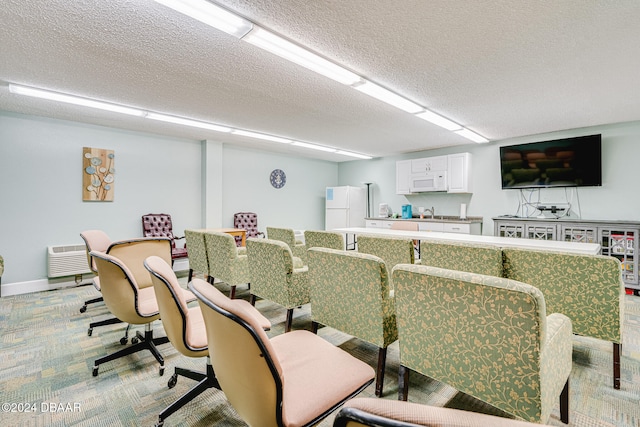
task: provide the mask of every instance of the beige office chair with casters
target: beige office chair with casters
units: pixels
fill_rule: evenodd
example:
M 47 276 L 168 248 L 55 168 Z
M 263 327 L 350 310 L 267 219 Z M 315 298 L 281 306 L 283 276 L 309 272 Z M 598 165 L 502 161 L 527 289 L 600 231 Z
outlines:
M 99 365 L 128 355 L 139 351 L 146 350 L 150 351 L 160 365 L 160 375 L 164 374 L 164 359 L 155 346 L 169 342 L 167 337 L 153 338 L 152 322 L 160 317 L 153 287 L 139 288 L 131 271 L 123 261 L 111 255 L 100 252 L 93 251 L 89 254 L 94 257 L 101 280 L 101 288 L 105 303 L 114 316 L 124 322 L 132 324 L 145 324 L 145 330 L 144 336 L 138 331 L 132 341 L 132 345 L 108 355 L 95 360 L 93 370 L 93 376 L 97 376 Z M 169 245 L 171 243 L 165 240 L 165 244 Z
M 185 394 L 162 411 L 159 415 L 157 426 L 163 425 L 165 419 L 206 390 L 210 388 L 220 388 L 210 361 L 205 326 L 200 307 L 189 307 L 177 278 L 170 265 L 160 257 L 153 256 L 146 259 L 144 263 L 145 268 L 150 272 L 161 318 L 167 336 L 172 345 L 183 355 L 189 357 L 207 357 L 206 372 L 198 372 L 176 366 L 174 373 L 168 381 L 168 388 L 174 388 L 180 375 L 199 382 Z M 202 281 L 198 277 L 194 281 Z
M 216 369 L 218 380 L 229 402 L 244 421 L 250 426 L 256 427 L 271 426 L 313 426 L 340 406 L 344 401 L 360 392 L 372 382 L 374 375 L 373 369 L 344 351 L 307 330 L 294 331 L 269 339 L 257 319 L 257 310 L 253 307 L 239 304 L 205 282 L 193 280 L 188 286 L 198 298 L 206 326 L 211 360 Z
M 93 250 L 105 252 L 111 243 L 111 239 L 107 235 L 107 234 L 100 230 L 87 230 L 80 233 L 81 238 L 84 240 L 86 248 L 86 253 L 88 265 L 90 269 L 96 276 L 93 280 L 93 286 L 100 292 L 100 286 L 99 277 L 97 274 L 97 269 L 95 262 L 89 254 Z M 84 313 L 86 310 L 88 305 L 104 301 L 103 300 L 102 296 L 85 301 L 79 312 Z

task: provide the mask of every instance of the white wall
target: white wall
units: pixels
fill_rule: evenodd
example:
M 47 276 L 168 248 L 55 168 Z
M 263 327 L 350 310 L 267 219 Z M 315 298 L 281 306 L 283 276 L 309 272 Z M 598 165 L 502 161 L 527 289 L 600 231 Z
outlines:
M 58 282 L 71 279 L 47 279 L 46 248 L 51 245 L 82 244 L 79 232 L 89 229 L 103 229 L 113 240 L 141 236 L 141 215 L 152 212 L 171 213 L 176 234 L 187 228 L 232 226 L 233 213 L 244 210 L 255 211 L 259 216 L 259 226 L 262 231 L 268 225 L 287 226 L 293 228 L 322 228 L 324 221 L 324 187 L 338 184 L 338 166 L 334 163 L 234 148 L 214 141 L 193 141 L 4 112 L 0 112 L 0 254 L 5 258 L 5 271 L 2 277 L 2 294 L 19 293 L 21 288 L 32 289 L 33 282 L 44 283 L 53 289 Z M 82 202 L 82 150 L 83 146 L 115 150 L 116 172 L 114 202 Z M 277 190 L 269 185 L 269 174 L 275 167 L 287 172 L 288 181 L 284 188 Z
M 373 206 L 372 215 L 377 215 L 378 203 L 389 202 L 394 212 L 400 212 L 401 205 L 409 203 L 415 206 L 434 207 L 437 215 L 458 215 L 461 202 L 468 205 L 468 216 L 480 216 L 484 217 L 483 234 L 493 235 L 493 217 L 508 214 L 516 214 L 520 195 L 519 190 L 501 190 L 500 178 L 499 146 L 599 133 L 602 133 L 602 153 L 603 185 L 599 187 L 580 187 L 573 199 L 574 207 L 579 202 L 583 219 L 623 220 L 640 221 L 640 199 L 635 194 L 640 178 L 640 122 L 631 122 L 564 131 L 499 141 L 486 144 L 472 144 L 445 149 L 429 150 L 373 160 L 344 163 L 339 164 L 339 185 L 355 185 L 365 181 L 375 182 L 373 189 Z M 473 194 L 424 193 L 419 195 L 395 195 L 395 160 L 433 156 L 458 152 L 471 152 L 473 156 L 472 178 Z M 564 189 L 543 189 L 540 193 L 541 201 L 561 203 L 567 200 Z

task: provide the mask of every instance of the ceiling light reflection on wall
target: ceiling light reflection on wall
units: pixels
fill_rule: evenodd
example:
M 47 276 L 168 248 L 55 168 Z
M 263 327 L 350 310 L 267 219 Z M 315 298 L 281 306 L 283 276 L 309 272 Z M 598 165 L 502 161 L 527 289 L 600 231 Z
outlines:
M 330 152 L 334 152 L 338 151 L 336 149 L 308 143 L 297 141 L 293 141 L 292 145 L 321 151 Z
M 232 128 L 217 125 L 205 122 L 167 115 L 149 112 L 145 117 L 149 119 L 161 121 L 176 124 L 210 130 L 218 132 L 230 132 Z
M 468 129 L 464 128 L 462 129 L 454 132 L 457 134 L 477 143 L 484 143 L 489 142 L 489 140 L 483 137 Z
M 156 2 L 222 31 L 229 34 L 240 38 L 247 34 L 252 28 L 253 24 L 249 21 L 214 4 L 208 1 L 196 0 L 155 0 Z
M 238 129 L 234 129 L 230 132 L 233 134 L 259 139 L 275 142 L 282 143 L 292 143 L 293 141 L 289 139 L 274 136 L 255 132 L 247 131 Z
M 393 92 L 367 80 L 364 80 L 362 84 L 353 87 L 357 90 L 402 110 L 414 114 L 423 111 L 423 107 Z
M 71 104 L 98 109 L 124 114 L 142 117 L 145 115 L 145 111 L 120 105 L 113 104 L 86 98 L 39 89 L 30 87 L 13 84 L 9 84 L 9 89 L 10 93 L 33 97 Z
M 437 114 L 427 110 L 423 112 L 416 114 L 416 116 L 424 120 L 428 121 L 445 129 L 452 131 L 462 129 L 462 127 L 456 123 Z
M 360 76 L 297 45 L 285 39 L 258 26 L 254 26 L 252 30 L 245 36 L 241 39 L 247 42 L 304 67 L 334 80 L 345 85 L 351 85 L 361 81 Z

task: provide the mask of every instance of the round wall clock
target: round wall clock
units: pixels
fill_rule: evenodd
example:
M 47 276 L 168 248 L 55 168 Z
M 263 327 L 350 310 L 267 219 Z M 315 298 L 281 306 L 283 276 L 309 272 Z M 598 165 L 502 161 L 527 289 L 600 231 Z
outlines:
M 270 181 L 272 186 L 277 189 L 282 188 L 286 183 L 286 175 L 284 171 L 279 169 L 275 169 L 271 172 L 270 177 Z

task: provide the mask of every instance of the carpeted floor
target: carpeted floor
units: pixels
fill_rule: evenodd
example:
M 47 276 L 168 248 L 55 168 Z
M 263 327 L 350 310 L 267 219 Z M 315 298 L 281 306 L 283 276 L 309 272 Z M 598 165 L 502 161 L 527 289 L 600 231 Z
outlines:
M 183 357 L 168 344 L 159 347 L 165 358 L 166 373 L 162 378 L 158 374 L 158 364 L 147 351 L 101 365 L 98 377 L 92 377 L 93 360 L 123 347 L 118 343 L 124 332 L 122 324 L 96 328 L 91 337 L 87 336 L 88 323 L 110 316 L 104 304 L 91 305 L 83 315 L 78 311 L 84 300 L 98 296 L 91 285 L 52 291 L 0 298 L 0 401 L 2 405 L 1 426 L 153 426 L 159 412 L 194 384 L 192 380 L 180 378 L 176 388 L 168 389 L 167 382 L 176 365 L 204 371 L 205 360 Z M 575 337 L 570 398 L 570 427 L 640 427 L 640 297 L 626 296 L 624 344 L 622 354 L 622 390 L 614 390 L 612 386 L 612 344 L 594 339 Z M 164 426 L 240 426 L 244 424 L 229 404 L 220 390 L 210 390 L 167 419 Z M 500 411 L 431 379 L 413 373 L 410 383 L 409 401 L 501 415 Z M 374 367 L 378 352 L 372 346 L 328 328 L 321 328 L 318 334 Z M 383 399 L 397 399 L 398 348 L 396 343 L 389 348 Z M 274 323 L 270 335 L 282 334 L 285 310 L 267 301 L 257 301 L 257 308 Z M 310 329 L 309 305 L 294 312 L 293 329 Z M 557 406 L 549 422 L 552 426 L 562 426 Z M 161 322 L 154 322 L 155 336 L 163 335 Z M 248 292 L 240 286 L 237 296 L 248 299 Z M 319 425 L 331 427 L 334 416 L 330 416 Z M 373 397 L 373 384 L 361 394 Z M 219 289 L 229 291 L 225 285 L 220 284 Z

